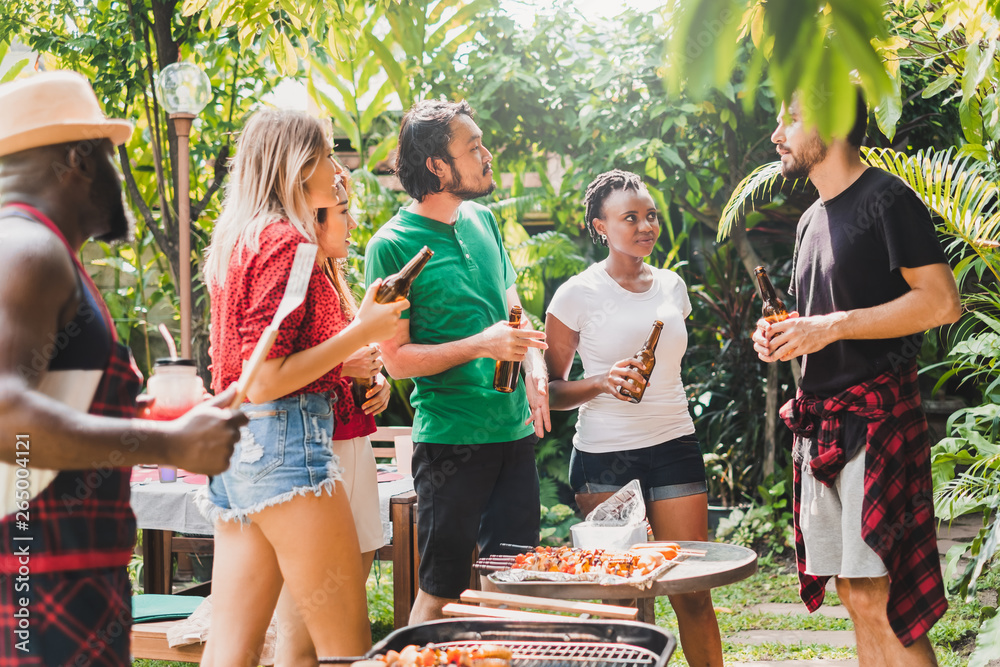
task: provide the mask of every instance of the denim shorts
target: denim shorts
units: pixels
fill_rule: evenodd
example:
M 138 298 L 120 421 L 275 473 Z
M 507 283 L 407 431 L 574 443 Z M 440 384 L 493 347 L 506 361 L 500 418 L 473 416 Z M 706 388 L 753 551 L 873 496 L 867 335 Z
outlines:
M 337 399 L 326 394 L 308 393 L 259 404 L 246 403 L 240 408 L 249 418 L 248 424 L 241 429 L 241 437 L 234 450 L 228 470 L 212 478 L 199 504 L 203 514 L 211 521 L 217 520 L 248 522 L 248 516 L 270 506 L 286 502 L 296 496 L 311 492 L 318 496 L 325 492 L 331 493 L 343 474 L 338 457 L 333 453 L 331 437 L 335 427 L 332 401 Z
M 649 502 L 707 493 L 707 484 L 702 455 L 695 434 L 690 434 L 656 445 L 637 449 L 603 453 L 582 452 L 574 447 L 571 454 L 569 482 L 576 494 L 593 494 L 615 492 L 634 479 L 639 480 L 645 499 Z

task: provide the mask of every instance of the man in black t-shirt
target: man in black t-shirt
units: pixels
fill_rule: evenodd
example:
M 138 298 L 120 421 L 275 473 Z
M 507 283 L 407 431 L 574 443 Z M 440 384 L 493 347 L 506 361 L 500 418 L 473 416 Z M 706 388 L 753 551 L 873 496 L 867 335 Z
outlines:
M 916 359 L 924 330 L 955 321 L 962 315 L 956 284 L 925 206 L 901 180 L 860 160 L 860 148 L 866 131 L 867 111 L 859 94 L 856 125 L 848 136 L 824 142 L 815 128 L 804 128 L 798 98 L 782 108 L 773 137 L 786 179 L 809 177 L 821 196 L 802 216 L 798 225 L 791 290 L 801 311 L 774 325 L 761 319 L 753 335 L 755 349 L 765 363 L 802 357 L 802 374 L 798 397 L 782 409 L 782 416 L 796 434 L 796 534 L 802 597 L 812 611 L 822 603 L 824 581 L 835 575 L 838 592 L 855 624 L 860 665 L 936 665 L 926 632 L 947 608 L 934 541 L 928 442 L 916 384 Z

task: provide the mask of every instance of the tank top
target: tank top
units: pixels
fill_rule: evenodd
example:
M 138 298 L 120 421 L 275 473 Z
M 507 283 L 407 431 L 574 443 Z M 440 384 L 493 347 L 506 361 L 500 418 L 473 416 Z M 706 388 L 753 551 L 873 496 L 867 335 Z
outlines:
M 130 506 L 130 468 L 116 467 L 118 459 L 113 451 L 105 461 L 95 461 L 91 469 L 60 471 L 51 483 L 28 503 L 27 509 L 5 515 L 0 522 L 0 573 L 16 573 L 25 550 L 30 554 L 31 572 L 51 572 L 125 566 L 129 562 L 135 541 L 136 521 Z M 15 216 L 34 221 L 48 228 L 66 248 L 74 263 L 81 294 L 80 304 L 73 319 L 50 340 L 42 344 L 40 354 L 48 359 L 45 381 L 56 391 L 71 394 L 86 385 L 85 378 L 95 385 L 87 413 L 126 419 L 135 415 L 135 400 L 143 381 L 129 349 L 118 342 L 113 323 L 99 292 L 60 230 L 41 212 L 27 205 L 15 204 L 0 213 L 0 218 Z M 123 436 L 121 452 L 132 451 L 140 444 L 141 433 Z

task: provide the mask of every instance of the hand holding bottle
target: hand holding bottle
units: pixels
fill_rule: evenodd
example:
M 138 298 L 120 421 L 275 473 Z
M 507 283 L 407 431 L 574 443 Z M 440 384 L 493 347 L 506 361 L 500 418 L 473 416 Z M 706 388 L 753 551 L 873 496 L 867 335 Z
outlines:
M 343 363 L 341 373 L 345 377 L 371 379 L 382 370 L 383 365 L 380 347 L 373 343 L 360 348 L 349 356 Z
M 523 362 L 529 348 L 544 350 L 548 348 L 545 342 L 545 332 L 523 328 L 525 324 L 522 319 L 522 328 L 515 329 L 510 326 L 508 320 L 501 320 L 481 333 L 484 356 L 499 361 L 506 361 Z
M 378 373 L 371 379 L 372 385 L 367 391 L 367 396 L 360 404 L 364 413 L 370 415 L 376 415 L 381 413 L 387 408 L 391 395 L 391 387 L 382 374 Z
M 603 378 L 602 387 L 603 392 L 609 394 L 622 401 L 630 402 L 629 398 L 621 393 L 620 388 L 631 386 L 640 387 L 647 383 L 640 372 L 643 368 L 640 362 L 633 357 L 616 362 Z
M 374 282 L 368 289 L 351 325 L 363 332 L 363 337 L 367 343 L 374 343 L 394 338 L 401 312 L 411 306 L 406 298 L 389 303 L 382 304 L 375 301 L 375 295 L 382 283 L 381 279 Z

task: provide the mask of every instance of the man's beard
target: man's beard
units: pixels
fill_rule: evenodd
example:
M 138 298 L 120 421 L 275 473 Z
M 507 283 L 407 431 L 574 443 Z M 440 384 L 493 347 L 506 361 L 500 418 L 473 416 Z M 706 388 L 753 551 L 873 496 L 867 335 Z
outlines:
M 808 144 L 803 147 L 799 155 L 795 155 L 789 154 L 793 161 L 792 165 L 786 168 L 782 162 L 782 174 L 785 179 L 803 179 L 808 178 L 809 174 L 814 167 L 825 159 L 829 147 L 816 135 Z
M 489 195 L 495 190 L 495 182 L 491 179 L 487 185 L 476 187 L 467 186 L 463 181 L 459 173 L 455 172 L 454 181 L 447 189 L 448 193 L 463 201 L 467 201 L 472 200 Z
M 115 198 L 109 198 L 110 207 L 109 216 L 110 225 L 108 231 L 101 235 L 96 237 L 96 240 L 109 243 L 120 242 L 118 241 L 131 242 L 131 238 L 132 224 L 133 220 L 131 214 L 126 207 L 123 197 L 117 197 Z

